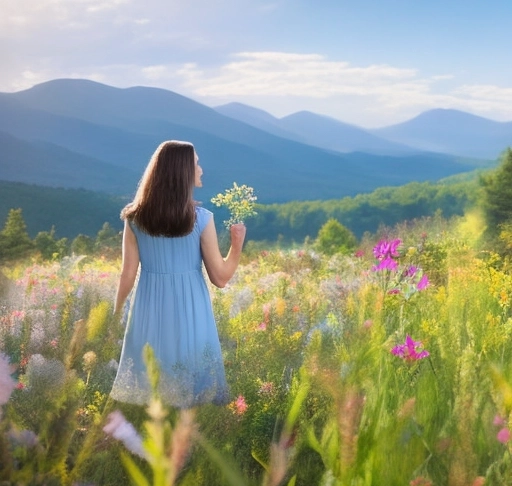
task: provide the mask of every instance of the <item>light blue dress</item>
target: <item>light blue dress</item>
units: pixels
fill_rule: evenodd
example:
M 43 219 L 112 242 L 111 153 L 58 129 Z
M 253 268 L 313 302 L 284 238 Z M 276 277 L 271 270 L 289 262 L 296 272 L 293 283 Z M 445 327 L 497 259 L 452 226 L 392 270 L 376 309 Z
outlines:
M 179 408 L 187 408 L 206 403 L 224 404 L 228 402 L 228 390 L 217 329 L 213 314 L 209 292 L 204 278 L 200 245 L 200 236 L 209 220 L 213 217 L 211 212 L 201 207 L 196 207 L 196 221 L 193 231 L 188 236 L 171 238 L 150 236 L 131 224 L 137 239 L 140 259 L 140 274 L 130 308 L 117 375 L 111 393 L 114 399 L 127 403 L 146 404 L 150 397 L 150 387 L 146 374 L 142 354 L 143 346 L 148 342 L 153 349 L 160 368 L 159 394 L 164 403 Z

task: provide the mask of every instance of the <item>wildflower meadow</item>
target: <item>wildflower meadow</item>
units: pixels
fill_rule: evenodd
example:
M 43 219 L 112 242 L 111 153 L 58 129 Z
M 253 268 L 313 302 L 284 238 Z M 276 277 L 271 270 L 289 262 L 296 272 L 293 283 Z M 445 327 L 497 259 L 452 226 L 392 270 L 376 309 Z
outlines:
M 363 237 L 354 251 L 323 255 L 311 245 L 247 251 L 234 279 L 224 289 L 210 288 L 233 401 L 224 407 L 206 405 L 193 411 L 167 409 L 156 394 L 146 408 L 116 403 L 108 397 L 116 372 L 125 320 L 113 318 L 112 308 L 121 261 L 116 256 L 71 256 L 48 262 L 34 258 L 3 267 L 0 288 L 0 485 L 84 485 L 291 486 L 512 486 L 511 426 L 512 398 L 512 278 L 506 257 L 476 248 L 476 237 L 463 220 L 443 221 L 438 218 L 402 225 Z M 146 347 L 145 358 L 153 384 L 158 382 L 158 365 Z

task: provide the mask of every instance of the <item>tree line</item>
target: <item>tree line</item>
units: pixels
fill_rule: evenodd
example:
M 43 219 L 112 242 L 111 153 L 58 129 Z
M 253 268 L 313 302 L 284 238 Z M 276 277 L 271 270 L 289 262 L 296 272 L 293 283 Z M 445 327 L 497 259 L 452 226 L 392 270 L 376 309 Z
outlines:
M 504 153 L 498 166 L 494 169 L 466 176 L 458 176 L 442 182 L 414 182 L 398 187 L 382 187 L 368 194 L 363 194 L 338 200 L 294 202 L 256 206 L 258 215 L 247 222 L 249 239 L 262 246 L 302 244 L 306 241 L 314 241 L 318 249 L 325 252 L 353 248 L 365 233 L 375 233 L 382 226 L 391 227 L 402 222 L 440 214 L 447 219 L 458 216 L 475 207 L 481 208 L 485 215 L 487 229 L 484 237 L 505 249 L 509 246 L 512 252 L 512 152 L 509 147 Z M 32 240 L 27 231 L 21 208 L 10 210 L 4 227 L 0 234 L 0 261 L 19 257 L 37 251 L 44 259 L 69 254 L 91 254 L 97 252 L 120 252 L 120 229 L 106 221 L 96 235 L 79 234 L 73 238 L 57 238 L 54 228 L 38 232 Z M 220 231 L 224 214 L 216 210 L 216 220 Z M 118 209 L 119 201 L 116 201 L 116 217 L 119 222 Z
M 115 230 L 106 222 L 94 237 L 80 234 L 71 241 L 67 238 L 57 238 L 53 227 L 48 231 L 38 232 L 35 238 L 31 239 L 27 231 L 21 208 L 16 208 L 9 211 L 5 224 L 0 234 L 0 262 L 10 261 L 22 259 L 34 254 L 45 260 L 57 259 L 71 254 L 84 255 L 101 254 L 116 255 L 120 254 L 121 238 L 120 232 Z

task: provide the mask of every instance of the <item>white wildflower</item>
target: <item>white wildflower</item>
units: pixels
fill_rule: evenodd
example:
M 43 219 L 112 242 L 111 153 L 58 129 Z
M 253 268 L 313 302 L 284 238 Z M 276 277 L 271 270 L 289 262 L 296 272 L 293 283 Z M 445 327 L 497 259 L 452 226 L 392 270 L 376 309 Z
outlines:
M 119 411 L 117 410 L 108 415 L 108 423 L 103 427 L 103 431 L 117 440 L 121 441 L 128 450 L 145 459 L 146 454 L 143 448 L 142 439 L 137 432 L 133 425 L 125 419 L 124 415 Z
M 114 359 L 113 358 L 107 363 L 108 368 L 115 370 L 116 372 L 119 366 L 118 362 Z
M 242 288 L 237 294 L 233 296 L 233 303 L 230 309 L 230 318 L 233 318 L 241 312 L 245 310 L 253 303 L 254 297 L 252 290 L 247 287 Z
M 9 362 L 9 358 L 4 354 L 0 352 L 0 405 L 7 403 L 9 399 L 11 394 L 16 387 L 16 383 L 11 376 L 12 371 Z

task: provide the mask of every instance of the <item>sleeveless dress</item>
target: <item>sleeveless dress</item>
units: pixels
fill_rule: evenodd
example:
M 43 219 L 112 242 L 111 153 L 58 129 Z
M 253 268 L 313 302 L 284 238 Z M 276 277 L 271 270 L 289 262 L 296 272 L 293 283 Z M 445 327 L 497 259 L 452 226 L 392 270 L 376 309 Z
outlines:
M 138 245 L 140 261 L 140 272 L 138 282 L 131 303 L 118 370 L 111 393 L 112 398 L 119 401 L 137 404 L 146 404 L 150 400 L 151 390 L 142 356 L 143 348 L 147 342 L 152 347 L 160 368 L 159 393 L 163 402 L 177 408 L 189 408 L 205 403 L 224 404 L 228 402 L 228 391 L 218 333 L 212 309 L 210 297 L 203 272 L 199 237 L 212 216 L 211 212 L 201 207 L 196 207 L 196 220 L 193 231 L 184 237 L 156 237 L 148 235 L 131 223 Z

